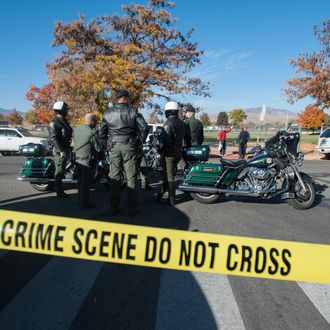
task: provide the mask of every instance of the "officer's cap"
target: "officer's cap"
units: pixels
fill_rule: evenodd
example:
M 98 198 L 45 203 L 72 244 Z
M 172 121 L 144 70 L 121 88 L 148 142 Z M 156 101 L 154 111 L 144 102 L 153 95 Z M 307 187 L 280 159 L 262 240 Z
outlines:
M 195 108 L 191 105 L 188 105 L 186 109 L 186 113 L 187 112 L 195 113 L 196 112 Z
M 119 89 L 117 90 L 116 91 L 116 99 L 119 99 L 123 97 L 129 97 L 130 95 L 128 91 L 123 89 Z

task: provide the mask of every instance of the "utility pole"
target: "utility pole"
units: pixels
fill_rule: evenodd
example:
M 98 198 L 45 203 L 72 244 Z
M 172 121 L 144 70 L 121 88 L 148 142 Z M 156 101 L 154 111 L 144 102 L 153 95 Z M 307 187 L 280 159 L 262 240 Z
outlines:
M 260 131 L 261 129 L 261 122 L 264 122 L 265 120 L 266 110 L 266 106 L 267 105 L 263 104 L 260 114 L 259 123 L 260 123 L 259 126 Z M 266 140 L 266 134 L 265 125 L 264 128 L 264 140 Z

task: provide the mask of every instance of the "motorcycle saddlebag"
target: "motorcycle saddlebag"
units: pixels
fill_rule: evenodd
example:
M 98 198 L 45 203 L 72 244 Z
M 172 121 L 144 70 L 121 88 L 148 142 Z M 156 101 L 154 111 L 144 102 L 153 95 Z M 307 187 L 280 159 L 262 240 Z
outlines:
M 208 185 L 212 186 L 215 185 L 220 175 L 223 171 L 224 170 L 224 166 L 220 164 L 199 164 L 194 166 L 193 167 L 187 175 L 184 180 L 185 185 L 186 184 L 193 185 Z
M 182 155 L 184 160 L 191 161 L 207 161 L 209 158 L 210 149 L 208 145 L 194 145 L 189 148 L 187 147 L 183 147 L 182 150 Z
M 44 158 L 31 158 L 26 161 L 21 167 L 20 176 L 24 178 L 44 178 L 53 177 L 54 175 L 54 168 L 55 170 L 54 162 L 52 159 Z
M 28 157 L 42 157 L 46 156 L 48 151 L 47 150 L 45 146 L 41 144 L 31 143 L 30 143 L 23 145 L 19 146 L 19 153 L 21 156 Z

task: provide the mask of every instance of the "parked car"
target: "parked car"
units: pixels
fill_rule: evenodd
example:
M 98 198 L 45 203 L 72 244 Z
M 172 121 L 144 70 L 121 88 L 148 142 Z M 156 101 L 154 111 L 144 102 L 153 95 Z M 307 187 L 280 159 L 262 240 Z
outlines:
M 325 157 L 330 160 L 330 127 L 322 127 L 318 141 L 317 147 L 316 147 L 319 152 L 325 154 Z
M 158 130 L 156 129 L 160 129 L 163 128 L 163 124 L 157 123 L 159 124 L 148 124 L 148 135 L 146 141 L 147 143 L 149 140 L 151 135 L 155 133 Z
M 0 127 L 0 153 L 3 155 L 7 155 L 13 153 L 19 153 L 19 146 L 25 144 L 32 143 L 43 144 L 50 151 L 51 145 L 48 139 L 41 138 L 35 137 L 27 130 L 23 128 L 14 128 Z

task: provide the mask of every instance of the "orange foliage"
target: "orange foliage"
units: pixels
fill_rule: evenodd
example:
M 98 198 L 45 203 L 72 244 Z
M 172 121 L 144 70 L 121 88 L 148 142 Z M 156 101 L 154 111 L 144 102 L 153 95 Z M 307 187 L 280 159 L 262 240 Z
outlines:
M 176 18 L 172 17 L 168 11 L 174 7 L 174 3 L 163 0 L 149 0 L 148 5 L 132 4 L 123 6 L 123 15 L 114 14 L 109 16 L 98 17 L 86 23 L 82 15 L 80 19 L 67 24 L 57 21 L 54 31 L 53 46 L 63 49 L 53 62 L 47 64 L 49 79 L 59 99 L 63 99 L 70 105 L 73 118 L 79 118 L 85 113 L 90 111 L 103 113 L 109 101 L 114 102 L 111 93 L 115 88 L 127 88 L 132 96 L 132 105 L 139 107 L 157 108 L 154 97 L 161 97 L 170 94 L 192 93 L 196 95 L 208 96 L 208 83 L 204 83 L 197 77 L 189 77 L 189 71 L 200 62 L 201 51 L 197 49 L 197 44 L 190 41 L 193 30 L 185 34 L 175 29 Z
M 53 103 L 56 102 L 56 95 L 54 87 L 51 83 L 49 83 L 40 88 L 35 87 L 37 86 L 31 85 L 29 90 L 26 95 L 27 100 L 34 102 L 32 104 L 37 114 L 38 122 L 42 124 L 47 124 L 51 121 L 54 116 L 52 109 Z
M 326 115 L 323 111 L 314 105 L 308 105 L 305 109 L 305 111 L 299 114 L 298 117 L 298 122 L 301 127 L 307 129 L 313 130 L 318 129 L 323 125 L 325 121 Z
M 15 108 L 9 113 L 9 115 L 7 117 L 8 122 L 12 125 L 14 126 L 21 125 L 23 120 L 23 117 L 19 114 Z
M 315 104 L 323 109 L 330 107 L 330 63 L 328 62 L 330 57 L 330 18 L 320 26 L 314 28 L 315 35 L 323 47 L 320 52 L 309 55 L 307 54 L 302 54 L 296 59 L 291 59 L 291 65 L 296 68 L 296 74 L 299 76 L 288 81 L 289 88 L 284 91 L 287 96 L 290 103 L 294 102 L 308 96 L 315 100 Z

